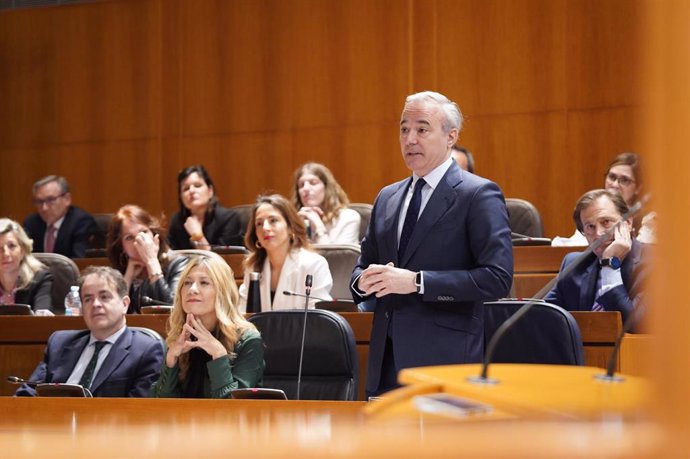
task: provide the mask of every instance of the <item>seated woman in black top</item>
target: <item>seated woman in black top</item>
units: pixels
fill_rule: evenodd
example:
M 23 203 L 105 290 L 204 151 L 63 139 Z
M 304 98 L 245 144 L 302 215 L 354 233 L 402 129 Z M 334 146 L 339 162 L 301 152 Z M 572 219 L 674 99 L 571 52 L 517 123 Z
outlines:
M 53 277 L 51 272 L 31 254 L 33 242 L 26 234 L 23 228 L 17 222 L 3 217 L 0 221 L 0 308 L 6 304 L 30 304 L 34 311 L 44 310 L 53 311 L 51 300 L 51 293 Z
M 243 234 L 244 230 L 241 226 L 239 215 L 235 211 L 220 206 L 216 197 L 213 182 L 205 168 L 201 165 L 195 165 L 186 168 L 178 174 L 178 188 L 179 212 L 175 213 L 171 219 L 169 240 L 171 248 L 178 250 L 194 248 L 210 250 L 212 246 L 243 246 Z
M 180 275 L 189 260 L 185 257 L 170 258 L 164 231 L 159 221 L 141 207 L 134 205 L 126 205 L 119 209 L 111 221 L 108 232 L 107 243 L 107 252 L 112 266 L 122 272 L 129 289 L 130 302 L 128 313 L 140 313 L 140 307 L 149 304 L 172 304 L 175 290 Z
M 53 275 L 47 267 L 30 254 L 33 243 L 20 224 L 8 218 L 0 218 L 0 308 L 5 304 L 29 304 L 34 311 L 45 310 L 53 312 L 53 306 L 51 302 L 50 292 L 53 287 Z

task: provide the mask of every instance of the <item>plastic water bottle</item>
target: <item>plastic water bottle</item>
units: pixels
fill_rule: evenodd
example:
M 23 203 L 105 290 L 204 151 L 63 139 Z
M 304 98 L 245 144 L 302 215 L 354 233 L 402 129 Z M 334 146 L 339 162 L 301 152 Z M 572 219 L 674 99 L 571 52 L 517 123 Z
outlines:
M 65 316 L 76 316 L 81 315 L 82 308 L 78 286 L 71 286 L 69 291 L 65 297 L 64 303 L 65 311 Z
M 256 313 L 261 312 L 260 284 L 260 273 L 256 272 L 251 272 L 249 278 L 250 276 L 250 281 L 248 291 L 246 313 Z

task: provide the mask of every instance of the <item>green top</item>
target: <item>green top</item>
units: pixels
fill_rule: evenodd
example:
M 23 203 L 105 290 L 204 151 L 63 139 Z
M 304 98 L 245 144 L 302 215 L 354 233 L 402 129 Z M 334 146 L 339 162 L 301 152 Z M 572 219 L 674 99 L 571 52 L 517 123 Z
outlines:
M 262 339 L 258 331 L 254 329 L 249 329 L 244 332 L 235 346 L 236 357 L 231 361 L 230 356 L 226 355 L 206 363 L 207 369 L 204 381 L 204 398 L 230 398 L 231 390 L 242 388 L 261 387 L 262 379 L 265 364 L 263 359 L 264 353 L 264 347 Z M 151 388 L 150 396 L 155 397 L 182 397 L 181 389 L 183 385 L 179 378 L 179 367 L 177 363 L 172 369 L 167 366 L 164 358 L 159 380 Z

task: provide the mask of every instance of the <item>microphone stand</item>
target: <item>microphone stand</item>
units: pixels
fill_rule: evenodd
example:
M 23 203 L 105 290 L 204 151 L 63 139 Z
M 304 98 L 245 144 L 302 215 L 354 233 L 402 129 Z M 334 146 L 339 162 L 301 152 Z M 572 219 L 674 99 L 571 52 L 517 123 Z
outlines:
M 594 241 L 592 244 L 554 278 L 550 281 L 536 294 L 534 298 L 526 303 L 514 314 L 504 322 L 501 325 L 495 332 L 487 346 L 482 364 L 481 374 L 478 376 L 471 376 L 466 379 L 473 384 L 489 385 L 498 384 L 498 379 L 488 377 L 488 369 L 498 344 L 504 335 L 512 328 L 514 324 L 527 314 L 533 305 L 541 301 L 558 281 L 566 277 L 609 238 L 621 224 L 636 214 L 649 199 L 649 193 L 632 206 L 626 214 L 611 228 Z
M 312 274 L 307 274 L 305 282 L 305 299 L 304 316 L 299 363 L 296 396 L 296 400 L 300 400 L 301 377 L 302 373 L 303 362 L 307 323 L 308 311 L 309 302 L 313 278 Z

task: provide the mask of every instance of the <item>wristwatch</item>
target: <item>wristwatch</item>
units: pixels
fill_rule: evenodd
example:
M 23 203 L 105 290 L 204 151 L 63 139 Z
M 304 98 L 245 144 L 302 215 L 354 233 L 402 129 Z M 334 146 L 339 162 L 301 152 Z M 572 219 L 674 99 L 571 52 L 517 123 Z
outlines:
M 415 276 L 415 281 L 416 291 L 418 294 L 421 290 L 422 284 L 422 276 L 421 271 L 419 272 L 417 272 Z
M 611 257 L 609 258 L 604 258 L 599 261 L 600 266 L 603 267 L 609 267 L 613 269 L 619 269 L 621 266 L 621 260 L 617 257 Z

